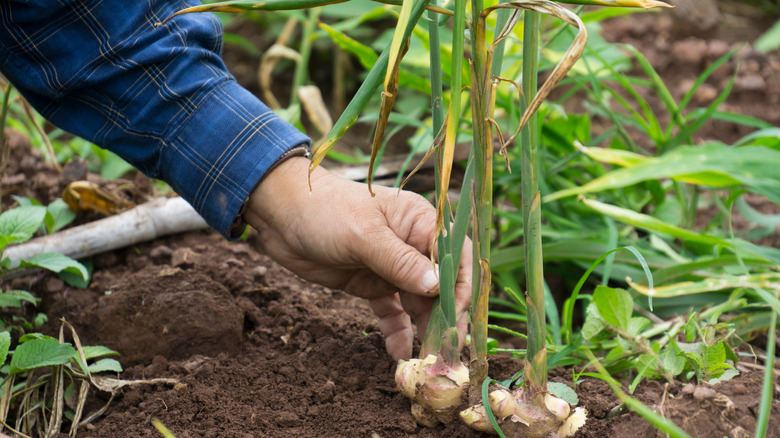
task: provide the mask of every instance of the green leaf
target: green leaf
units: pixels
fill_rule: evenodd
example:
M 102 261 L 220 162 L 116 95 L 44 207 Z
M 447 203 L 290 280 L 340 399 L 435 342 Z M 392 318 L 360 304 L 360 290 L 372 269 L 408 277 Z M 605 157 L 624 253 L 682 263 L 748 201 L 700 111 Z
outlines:
M 110 371 L 114 372 L 119 373 L 123 371 L 121 364 L 115 359 L 109 358 L 105 358 L 100 360 L 95 363 L 89 365 L 89 369 L 90 373 L 96 373 Z
M 14 352 L 11 361 L 11 374 L 17 374 L 21 372 L 48 366 L 63 365 L 76 355 L 76 350 L 68 343 L 62 344 L 55 340 L 49 339 L 36 339 L 24 343 L 18 346 Z
M 592 304 L 593 305 L 588 306 L 586 314 L 586 319 L 581 330 L 583 337 L 587 340 L 591 340 L 605 328 L 605 325 L 599 314 L 596 306 Z
M 109 348 L 104 346 L 84 346 L 83 351 L 86 359 L 92 359 L 107 356 L 119 356 L 120 353 Z
M 765 196 L 775 203 L 780 203 L 780 180 L 777 179 L 776 170 L 780 165 L 780 151 L 761 146 L 731 147 L 716 143 L 711 143 L 700 146 L 684 146 L 658 157 L 639 162 L 632 166 L 611 171 L 582 185 L 562 190 L 546 196 L 543 201 L 547 202 L 569 196 L 596 192 L 628 186 L 644 181 L 669 178 L 692 183 L 718 186 L 739 183 L 749 186 L 756 192 Z
M 703 378 L 703 374 L 705 365 L 705 361 L 701 355 L 696 353 L 684 353 L 686 358 L 688 359 L 697 375 L 697 378 Z
M 57 273 L 64 272 L 70 272 L 81 276 L 85 280 L 89 279 L 89 274 L 85 266 L 79 262 L 65 255 L 57 253 L 44 253 L 27 260 L 21 261 L 20 266 L 27 267 L 32 267 L 44 269 Z
M 11 195 L 11 196 L 19 205 L 24 207 L 31 206 L 42 206 L 42 204 L 36 199 L 32 197 L 27 197 L 15 195 Z
M 723 382 L 728 381 L 740 374 L 739 371 L 733 368 L 729 368 L 724 370 L 720 376 L 709 380 L 708 381 L 709 384 L 712 385 Z
M 63 228 L 73 221 L 76 217 L 76 213 L 61 199 L 57 199 L 51 203 L 46 207 L 47 211 L 45 219 L 46 226 L 49 233 L 53 233 Z
M 633 312 L 633 300 L 628 292 L 622 289 L 617 289 L 599 285 L 596 288 L 593 295 L 593 299 L 603 320 L 609 324 L 628 330 L 629 321 Z
M 780 250 L 773 248 L 756 245 L 741 239 L 736 238 L 727 240 L 714 236 L 700 233 L 666 223 L 651 216 L 628 209 L 586 198 L 581 201 L 589 207 L 598 212 L 616 219 L 620 221 L 637 227 L 662 233 L 676 238 L 711 246 L 731 248 L 737 252 L 742 252 L 761 257 L 776 263 L 780 263 Z
M 46 208 L 39 206 L 25 206 L 18 207 L 0 214 L 0 250 L 4 249 L 8 244 L 15 243 L 20 243 L 29 240 L 38 229 L 43 221 L 46 213 Z
M 561 382 L 548 382 L 548 392 L 557 397 L 562 399 L 571 405 L 575 405 L 579 404 L 579 399 L 575 391 L 570 387 L 566 384 Z
M 754 42 L 754 49 L 763 53 L 767 53 L 776 49 L 780 48 L 780 20 L 778 20 L 770 29 L 763 34 Z
M 21 290 L 9 290 L 4 292 L 0 293 L 0 307 L 21 307 L 23 301 L 29 302 L 34 305 L 37 305 L 38 299 L 28 292 Z
M 103 159 L 100 170 L 101 177 L 107 180 L 112 180 L 120 178 L 128 172 L 133 170 L 135 168 L 113 152 L 107 151 Z
M 92 272 L 94 271 L 93 263 L 91 258 L 80 261 L 87 270 L 88 274 L 87 278 L 84 278 L 81 274 L 81 272 L 76 273 L 67 271 L 63 271 L 57 274 L 64 282 L 70 286 L 82 289 L 86 289 L 88 287 Z
M 641 294 L 658 298 L 669 298 L 695 294 L 739 288 L 753 289 L 758 288 L 765 288 L 771 290 L 780 286 L 780 274 L 776 273 L 733 276 L 722 276 L 715 278 L 707 278 L 700 281 L 695 281 L 682 282 L 660 287 L 651 288 L 634 283 L 629 281 L 630 286 Z
M 57 341 L 57 339 L 50 336 L 44 335 L 40 333 L 30 333 L 28 334 L 22 335 L 19 339 L 19 344 L 23 343 L 28 342 L 32 340 L 39 339 L 47 339 L 55 341 Z
M 725 364 L 726 358 L 726 353 L 723 341 L 719 341 L 718 343 L 706 347 L 702 344 L 702 354 L 705 360 L 706 374 L 713 377 L 718 377 L 722 372 L 724 365 L 728 368 L 728 365 Z
M 0 366 L 4 365 L 7 358 L 8 352 L 11 342 L 11 337 L 9 331 L 2 331 L 0 334 Z
M 343 50 L 356 56 L 363 67 L 369 69 L 373 67 L 379 57 L 373 49 L 353 39 L 344 33 L 324 23 L 319 23 L 319 26 L 324 29 L 334 42 Z
M 632 335 L 637 336 L 647 327 L 651 324 L 650 320 L 644 317 L 639 316 L 639 317 L 630 318 L 629 322 L 626 328 L 628 333 Z
M 685 365 L 685 361 L 684 354 L 673 338 L 670 343 L 665 347 L 660 357 L 661 363 L 664 369 L 673 375 L 676 376 L 683 372 Z

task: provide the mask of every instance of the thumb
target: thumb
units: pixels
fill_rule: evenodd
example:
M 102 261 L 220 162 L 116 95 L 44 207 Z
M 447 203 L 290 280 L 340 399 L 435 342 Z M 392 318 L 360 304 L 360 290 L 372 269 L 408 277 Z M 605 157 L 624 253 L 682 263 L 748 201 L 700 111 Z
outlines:
M 434 265 L 430 259 L 421 253 L 414 247 L 406 243 L 395 235 L 389 228 L 380 238 L 368 243 L 371 249 L 364 263 L 372 269 L 375 273 L 405 292 L 428 297 L 438 295 L 438 277 L 434 269 Z

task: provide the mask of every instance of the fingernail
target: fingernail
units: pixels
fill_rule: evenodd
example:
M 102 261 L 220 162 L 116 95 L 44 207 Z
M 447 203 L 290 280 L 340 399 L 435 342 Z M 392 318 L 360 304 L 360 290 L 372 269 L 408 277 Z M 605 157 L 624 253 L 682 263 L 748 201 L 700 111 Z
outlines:
M 424 276 L 422 282 L 423 288 L 427 291 L 434 290 L 432 289 L 436 288 L 439 282 L 434 270 L 429 270 Z

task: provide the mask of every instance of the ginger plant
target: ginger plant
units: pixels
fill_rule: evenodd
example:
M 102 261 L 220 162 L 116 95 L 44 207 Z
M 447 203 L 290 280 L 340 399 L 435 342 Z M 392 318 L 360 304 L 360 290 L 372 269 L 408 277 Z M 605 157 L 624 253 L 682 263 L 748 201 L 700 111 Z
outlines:
M 431 99 L 435 141 L 427 157 L 435 155 L 437 177 L 436 194 L 437 219 L 436 224 L 440 295 L 434 307 L 419 357 L 399 364 L 395 377 L 400 391 L 412 400 L 412 413 L 419 424 L 431 427 L 461 418 L 469 427 L 486 432 L 493 431 L 515 437 L 543 437 L 553 433 L 569 437 L 584 423 L 584 410 L 574 410 L 564 401 L 547 393 L 547 374 L 541 233 L 541 206 L 538 183 L 536 110 L 582 54 L 588 36 L 580 18 L 559 3 L 650 8 L 669 5 L 655 0 L 522 0 L 512 1 L 456 0 L 445 2 L 426 0 L 373 0 L 379 3 L 402 5 L 392 41 L 379 58 L 329 134 L 322 141 L 312 158 L 311 169 L 319 165 L 343 133 L 354 123 L 379 86 L 383 84 L 382 99 L 372 147 L 370 168 L 373 168 L 398 91 L 401 60 L 410 45 L 410 36 L 427 9 L 430 47 Z M 495 386 L 487 397 L 482 396 L 484 383 L 489 382 L 487 362 L 487 304 L 491 288 L 490 237 L 492 211 L 494 137 L 498 136 L 503 157 L 518 135 L 520 139 L 528 319 L 528 343 L 523 386 L 512 389 Z M 470 361 L 467 368 L 459 359 L 454 290 L 466 233 L 470 225 L 473 247 Z M 579 29 L 571 48 L 537 91 L 540 13 L 554 16 Z M 461 91 L 469 89 L 472 141 L 461 200 L 453 216 L 448 197 L 456 137 L 461 127 L 463 109 Z M 192 12 L 300 9 L 343 3 L 349 0 L 234 0 L 189 8 L 179 13 Z M 518 88 L 522 115 L 515 133 L 505 139 L 493 117 L 498 86 L 505 81 Z M 504 43 L 523 16 L 523 65 L 522 84 L 500 77 Z M 448 112 L 443 112 L 442 65 L 438 35 L 441 26 L 451 18 L 452 44 Z M 498 13 L 493 40 L 489 42 L 488 15 Z M 470 84 L 463 77 L 464 66 L 470 71 Z M 464 47 L 468 31 L 470 47 Z

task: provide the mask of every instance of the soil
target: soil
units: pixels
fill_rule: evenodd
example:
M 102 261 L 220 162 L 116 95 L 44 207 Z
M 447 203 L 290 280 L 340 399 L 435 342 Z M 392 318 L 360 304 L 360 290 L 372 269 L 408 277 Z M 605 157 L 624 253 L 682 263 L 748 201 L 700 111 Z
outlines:
M 5 286 L 29 289 L 44 299 L 39 309 L 51 318 L 44 331 L 53 334 L 59 330 L 57 318 L 64 317 L 75 326 L 83 343 L 107 346 L 121 352 L 125 379 L 168 377 L 178 379 L 177 385 L 156 384 L 125 389 L 103 416 L 78 433 L 80 437 L 160 437 L 150 421 L 159 419 L 178 437 L 481 437 L 457 424 L 433 430 L 417 427 L 409 412 L 409 401 L 396 391 L 394 381 L 395 363 L 385 351 L 377 321 L 366 304 L 357 298 L 302 281 L 263 255 L 253 233 L 244 241 L 228 242 L 212 232 L 204 231 L 168 237 L 92 258 L 95 271 L 88 289 L 71 288 L 52 275 L 17 278 Z M 649 381 L 638 387 L 634 396 L 683 427 L 693 437 L 749 437 L 754 429 L 763 373 L 746 367 L 736 379 L 712 387 L 672 385 Z M 751 42 L 756 32 L 742 39 L 717 34 L 718 25 L 695 35 L 675 36 L 675 17 L 667 14 L 642 14 L 605 23 L 605 35 L 610 39 L 638 43 L 670 84 L 684 84 L 712 60 L 710 48 Z M 140 203 L 151 192 L 149 181 L 141 176 L 109 184 L 77 167 L 60 175 L 30 150 L 28 140 L 15 134 L 11 139 L 11 157 L 3 178 L 3 193 L 31 194 L 45 202 L 58 197 L 71 174 L 97 182 L 106 188 Z M 632 413 L 611 412 L 619 403 L 603 381 L 585 378 L 575 388 L 591 419 L 576 437 L 660 437 L 653 427 Z M 737 88 L 726 104 L 730 109 L 780 125 L 779 53 L 758 56 L 751 50 L 747 59 L 757 59 L 758 70 L 738 74 L 738 78 L 760 77 L 765 85 L 761 90 Z M 504 356 L 491 357 L 491 377 L 505 379 L 522 366 L 520 361 Z M 743 134 L 738 127 L 721 123 L 706 127 L 701 138 L 715 137 L 727 142 Z M 780 437 L 780 406 L 774 403 L 768 437 Z M 550 379 L 572 385 L 571 370 L 553 369 Z M 98 394 L 91 403 L 94 410 L 108 397 Z M 698 48 L 688 53 L 679 47 L 684 42 Z M 695 62 L 681 64 L 681 59 L 696 55 Z M 777 234 L 768 243 L 780 247 Z M 779 212 L 770 203 L 765 212 Z M 708 48 L 706 56 L 700 54 L 699 46 Z M 711 86 L 717 91 L 724 84 L 717 82 Z M 4 195 L 4 208 L 12 201 Z M 691 37 L 705 43 L 688 43 Z M 79 222 L 95 218 L 82 215 Z

